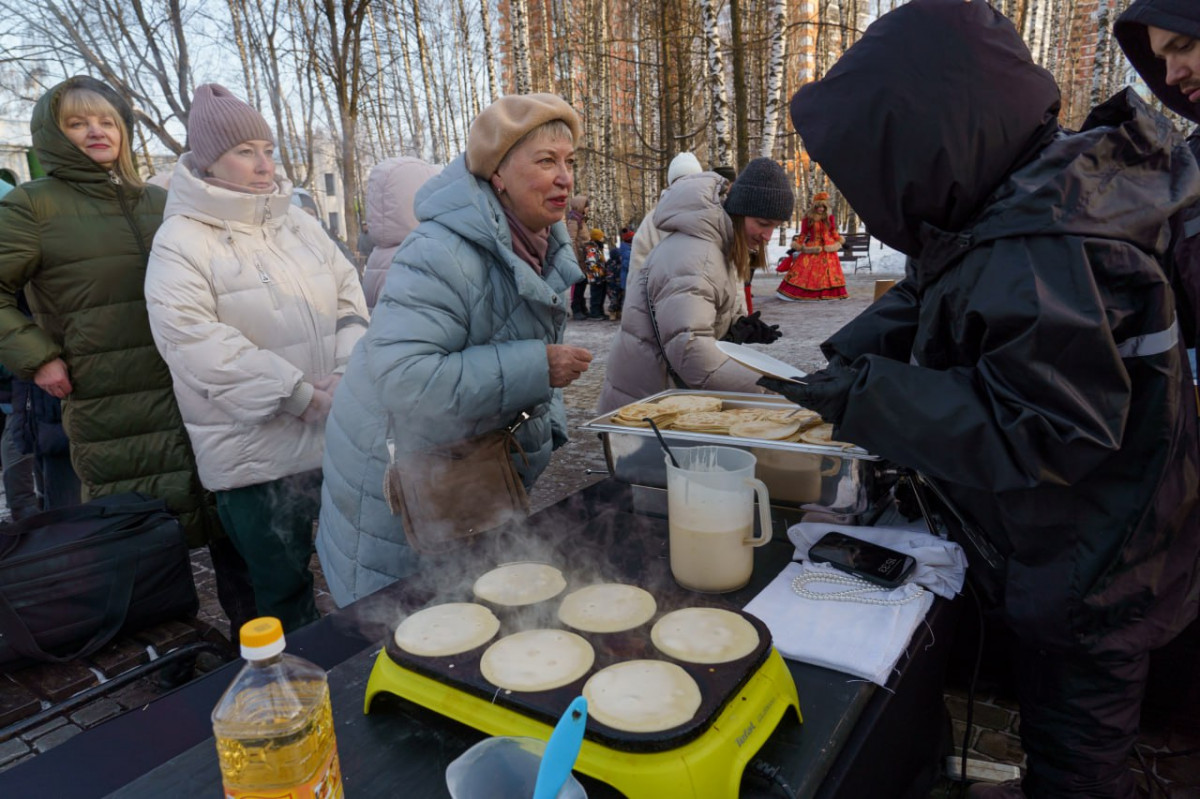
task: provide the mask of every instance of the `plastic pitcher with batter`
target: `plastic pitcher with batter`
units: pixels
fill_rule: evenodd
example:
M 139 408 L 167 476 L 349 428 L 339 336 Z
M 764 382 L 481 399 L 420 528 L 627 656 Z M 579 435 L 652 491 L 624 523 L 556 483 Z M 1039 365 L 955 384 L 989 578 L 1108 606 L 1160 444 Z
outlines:
M 753 476 L 757 460 L 751 453 L 730 447 L 702 446 L 675 450 L 678 469 L 666 458 L 668 493 L 669 553 L 671 573 L 682 587 L 701 592 L 726 592 L 739 589 L 749 582 L 753 567 L 753 549 L 770 541 L 772 532 L 768 491 L 764 483 Z M 754 502 L 757 494 L 761 535 L 754 537 Z

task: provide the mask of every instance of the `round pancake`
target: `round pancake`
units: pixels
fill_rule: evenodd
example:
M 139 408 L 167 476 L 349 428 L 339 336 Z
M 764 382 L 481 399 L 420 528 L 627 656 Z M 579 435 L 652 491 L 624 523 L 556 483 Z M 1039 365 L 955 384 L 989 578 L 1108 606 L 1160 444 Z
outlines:
M 651 629 L 651 638 L 656 648 L 668 656 L 687 662 L 709 664 L 729 662 L 749 655 L 759 645 L 759 633 L 751 623 L 737 613 L 715 608 L 686 608 L 664 615 Z
M 644 403 L 634 403 L 620 408 L 611 418 L 612 423 L 636 427 L 646 427 L 650 426 L 642 419 L 649 418 L 653 419 L 657 425 L 662 426 L 669 423 L 676 415 L 676 411 L 664 408 L 656 404 Z
M 720 398 L 697 395 L 673 395 L 662 399 L 655 403 L 659 408 L 678 413 L 709 412 L 719 412 L 723 406 L 723 402 Z
M 529 605 L 550 599 L 561 593 L 566 588 L 566 582 L 560 570 L 547 564 L 532 562 L 519 562 L 500 566 L 484 574 L 475 581 L 473 591 L 476 598 L 498 605 L 515 607 Z
M 569 631 L 554 629 L 533 629 L 512 634 L 495 642 L 483 653 L 480 663 L 481 674 L 490 683 L 504 689 L 520 692 L 531 692 L 549 690 L 566 685 L 582 677 L 593 666 L 595 655 L 592 646 L 580 636 Z
M 691 720 L 701 705 L 701 694 L 697 683 L 684 669 L 673 663 L 655 660 L 635 660 L 616 663 L 595 673 L 585 684 L 582 692 L 588 703 L 588 714 L 603 724 L 618 730 L 639 733 L 658 732 L 676 727 Z
M 474 603 L 447 603 L 426 608 L 409 616 L 400 623 L 394 634 L 395 643 L 400 649 L 413 655 L 429 657 L 449 656 L 472 650 L 491 640 L 499 630 L 500 622 L 488 608 Z
M 732 420 L 724 416 L 724 412 L 716 411 L 697 411 L 681 413 L 671 422 L 671 429 L 684 431 L 726 433 Z
M 568 594 L 561 603 L 558 612 L 558 619 L 569 627 L 586 632 L 599 633 L 618 632 L 631 629 L 647 622 L 653 617 L 657 609 L 656 601 L 650 593 L 635 586 L 612 583 L 602 583 L 588 586 Z
M 789 423 L 798 423 L 802 430 L 821 423 L 821 418 L 817 412 L 807 409 L 797 407 L 792 409 L 766 410 L 761 412 L 761 419 Z
M 763 418 L 765 414 L 773 413 L 773 411 L 759 408 L 733 408 L 724 410 L 720 413 L 728 418 L 728 423 L 732 424 L 734 421 L 747 420 L 757 420 Z
M 753 438 L 768 440 L 784 440 L 800 431 L 800 423 L 796 421 L 779 421 L 766 419 L 738 421 L 729 427 L 729 435 L 734 437 Z
M 821 424 L 804 430 L 800 434 L 800 441 L 806 443 L 817 445 L 839 447 L 846 449 L 854 447 L 854 445 L 847 442 L 838 441 L 833 439 L 833 424 Z

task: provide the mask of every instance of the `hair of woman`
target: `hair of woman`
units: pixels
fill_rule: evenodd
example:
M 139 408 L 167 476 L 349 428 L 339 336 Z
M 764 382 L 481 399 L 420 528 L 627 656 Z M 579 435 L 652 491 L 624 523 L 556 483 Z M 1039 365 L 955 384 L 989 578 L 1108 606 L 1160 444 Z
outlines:
M 112 169 L 123 183 L 139 188 L 143 186 L 144 182 L 138 173 L 133 161 L 130 133 L 121 115 L 108 99 L 101 94 L 90 89 L 82 88 L 72 88 L 64 92 L 59 101 L 57 121 L 61 129 L 65 120 L 72 115 L 85 116 L 89 115 L 109 116 L 115 120 L 122 136 L 117 159 Z
M 734 236 L 730 247 L 729 258 L 734 263 L 739 279 L 744 282 L 750 279 L 754 268 L 765 268 L 766 264 L 765 246 L 751 251 L 745 232 L 745 217 L 741 215 L 730 214 L 730 218 L 733 224 Z

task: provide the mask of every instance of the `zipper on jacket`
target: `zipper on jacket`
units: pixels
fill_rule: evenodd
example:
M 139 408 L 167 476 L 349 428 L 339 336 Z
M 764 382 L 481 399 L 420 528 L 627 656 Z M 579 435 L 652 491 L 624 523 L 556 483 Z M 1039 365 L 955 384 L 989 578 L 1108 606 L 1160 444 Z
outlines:
M 149 253 L 139 229 L 130 211 L 123 189 L 123 181 L 114 170 L 109 170 L 109 180 L 114 185 L 120 208 L 134 236 L 138 248 L 141 255 L 148 257 Z
M 306 313 L 312 330 L 313 362 L 314 375 L 324 376 L 331 374 L 336 365 L 326 365 L 324 340 L 312 299 L 307 289 L 304 275 L 301 270 L 298 275 L 292 276 L 296 291 L 300 297 Z M 264 240 L 269 249 L 277 255 L 284 263 L 292 261 L 289 257 L 266 232 L 264 226 Z M 288 228 L 301 244 L 311 250 L 301 234 L 296 230 Z M 335 324 L 334 341 L 334 348 L 336 351 L 336 326 Z M 319 263 L 321 258 L 319 253 L 315 253 Z
M 254 257 L 254 265 L 259 277 L 260 281 L 264 286 L 271 299 L 273 309 L 277 311 L 281 311 L 281 303 L 274 283 L 263 265 L 259 255 L 255 252 Z

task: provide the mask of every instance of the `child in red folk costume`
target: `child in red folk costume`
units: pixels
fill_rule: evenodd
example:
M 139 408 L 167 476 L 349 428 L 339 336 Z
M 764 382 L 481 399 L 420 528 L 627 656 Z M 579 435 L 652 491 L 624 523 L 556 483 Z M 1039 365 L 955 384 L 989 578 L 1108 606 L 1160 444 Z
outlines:
M 784 300 L 794 301 L 844 299 L 848 296 L 838 254 L 843 244 L 842 236 L 837 232 L 834 216 L 828 211 L 829 194 L 819 191 L 813 198 L 813 204 L 803 220 L 799 239 L 800 249 L 788 262 L 787 273 L 777 289 L 777 295 Z M 793 238 L 793 247 L 798 243 Z

